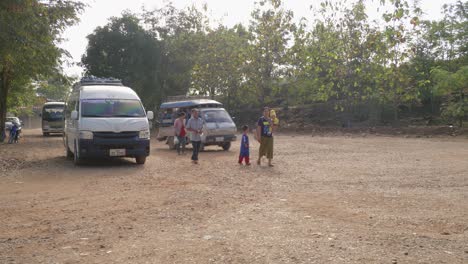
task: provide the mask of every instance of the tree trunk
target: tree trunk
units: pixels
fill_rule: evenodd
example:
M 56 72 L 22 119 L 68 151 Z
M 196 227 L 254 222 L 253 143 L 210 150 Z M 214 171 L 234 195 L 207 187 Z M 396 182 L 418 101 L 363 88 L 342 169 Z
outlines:
M 10 83 L 11 85 L 10 77 L 8 73 L 9 72 L 8 67 L 4 66 L 1 73 L 0 92 L 0 132 L 6 131 L 5 130 L 5 126 L 7 109 L 7 99 Z M 4 138 L 0 136 L 0 142 L 3 142 Z
M 215 98 L 215 93 L 213 92 L 211 92 L 211 96 L 210 96 L 213 101 Z
M 395 98 L 394 107 L 393 105 L 394 114 L 393 112 L 394 116 L 394 122 L 395 126 L 399 126 L 398 111 L 398 104 Z
M 398 79 L 396 79 L 393 84 L 394 99 L 393 102 L 394 118 L 394 122 L 395 126 L 399 126 L 398 108 L 400 100 L 398 99 L 400 99 L 397 93 L 397 89 L 399 84 Z M 399 77 L 399 73 L 397 76 Z

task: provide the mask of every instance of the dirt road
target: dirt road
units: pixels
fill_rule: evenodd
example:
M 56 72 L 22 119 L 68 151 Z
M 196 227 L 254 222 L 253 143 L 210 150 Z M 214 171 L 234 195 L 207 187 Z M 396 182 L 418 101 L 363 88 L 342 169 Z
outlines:
M 340 137 L 279 135 L 275 139 L 275 168 L 260 166 L 242 167 L 236 164 L 237 146 L 228 153 L 213 147 L 201 154 L 201 165 L 191 166 L 188 155 L 180 157 L 157 141 L 153 142 L 151 155 L 144 166 L 135 165 L 133 160 L 94 161 L 78 168 L 66 159 L 60 137 L 43 138 L 37 130 L 28 130 L 21 145 L 0 145 L 0 263 L 468 263 L 468 139 L 425 139 L 385 137 Z M 251 154 L 255 160 L 258 144 L 254 144 Z

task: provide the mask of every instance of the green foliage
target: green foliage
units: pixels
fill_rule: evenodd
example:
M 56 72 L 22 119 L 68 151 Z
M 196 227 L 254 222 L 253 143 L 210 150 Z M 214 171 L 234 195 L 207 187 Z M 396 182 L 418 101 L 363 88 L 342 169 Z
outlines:
M 77 22 L 77 13 L 82 10 L 83 6 L 80 2 L 51 0 L 47 1 L 29 0 L 20 1 L 14 0 L 2 0 L 0 4 L 0 131 L 4 130 L 4 124 L 7 108 L 7 100 L 11 106 L 25 101 L 26 94 L 20 89 L 32 90 L 27 88 L 32 81 L 41 75 L 54 72 L 60 61 L 63 51 L 55 45 L 61 40 L 60 35 L 66 27 Z M 9 98 L 11 93 L 16 96 L 16 100 Z
M 468 115 L 468 66 L 464 66 L 454 73 L 438 68 L 432 69 L 432 75 L 436 85 L 435 87 L 438 93 L 446 99 L 443 105 L 442 115 L 450 121 L 457 121 L 460 127 L 463 125 L 463 121 Z
M 291 11 L 284 8 L 282 0 L 261 0 L 256 3 L 248 27 L 238 24 L 231 28 L 213 23 L 208 17 L 206 5 L 201 11 L 192 6 L 184 9 L 177 9 L 170 3 L 161 8 L 150 11 L 144 10 L 140 17 L 132 14 L 125 14 L 120 18 L 113 18 L 106 27 L 96 29 L 95 33 L 89 37 L 90 43 L 83 62 L 90 74 L 120 78 L 136 89 L 147 105 L 157 106 L 167 95 L 194 94 L 211 96 L 223 101 L 228 109 L 235 112 L 258 107 L 265 104 L 286 107 L 293 105 L 317 103 L 332 104 L 334 109 L 347 119 L 346 124 L 355 116 L 359 116 L 359 120 L 374 119 L 376 123 L 385 121 L 391 112 L 393 120 L 397 121 L 407 108 L 424 108 L 424 114 L 437 115 L 441 110 L 445 116 L 460 118 L 463 100 L 442 88 L 443 78 L 439 70 L 431 72 L 434 68 L 455 73 L 468 64 L 467 29 L 467 1 L 448 5 L 443 9 L 444 19 L 437 21 L 424 21 L 420 19 L 422 12 L 418 1 L 402 0 L 380 0 L 384 10 L 380 21 L 368 21 L 365 0 L 353 0 L 350 5 L 345 1 L 324 1 L 316 12 L 313 21 L 302 18 L 296 23 Z
M 292 22 L 293 16 L 292 11 L 286 10 L 282 7 L 282 0 L 265 0 L 259 2 L 253 12 L 249 27 L 249 41 L 250 45 L 247 51 L 247 70 L 249 73 L 248 84 L 253 90 L 259 104 L 263 105 L 272 102 L 275 93 L 280 91 L 279 84 L 282 78 L 286 77 L 291 63 L 288 45 L 292 38 L 297 26 Z
M 50 101 L 65 101 L 74 81 L 74 78 L 71 78 L 60 73 L 56 73 L 43 80 L 37 82 L 37 87 L 35 91 L 37 95 L 41 96 Z
M 15 79 L 11 85 L 11 91 L 8 97 L 7 102 L 7 108 L 9 112 L 15 115 L 24 115 L 31 114 L 32 112 L 31 106 L 39 102 L 39 98 L 36 97 L 35 88 L 33 84 L 27 79 Z
M 284 8 L 282 0 L 259 0 L 256 4 L 247 27 L 240 24 L 230 27 L 218 25 L 209 19 L 206 4 L 201 11 L 194 6 L 178 10 L 171 3 L 153 10 L 143 10 L 141 14 L 124 13 L 119 17 L 112 18 L 107 25 L 98 28 L 88 37 L 89 43 L 82 62 L 87 74 L 121 79 L 139 94 L 147 108 L 156 108 L 166 96 L 186 94 L 206 95 L 223 101 L 229 110 L 235 112 L 264 105 L 283 106 L 317 103 L 331 104 L 349 122 L 361 106 L 368 104 L 366 112 L 357 114 L 361 120 L 368 118 L 385 121 L 389 109 L 393 109 L 393 119 L 398 121 L 403 109 L 423 107 L 424 113 L 434 116 L 440 113 L 449 121 L 456 121 L 461 125 L 467 114 L 468 30 L 468 1 L 459 1 L 443 6 L 443 19 L 438 21 L 420 20 L 422 13 L 417 1 L 403 0 L 381 0 L 380 4 L 386 8 L 378 22 L 368 21 L 365 4 L 371 0 L 337 1 L 323 1 L 312 20 L 302 18 L 295 22 L 293 12 Z M 16 113 L 37 102 L 37 94 L 52 100 L 63 100 L 72 80 L 64 76 L 58 66 L 65 52 L 56 46 L 64 29 L 77 22 L 77 14 L 84 8 L 82 3 L 70 0 L 5 0 L 0 2 L 0 130 L 3 126 L 7 109 Z
M 149 29 L 160 42 L 162 46 L 163 57 L 161 73 L 164 77 L 162 81 L 163 83 L 163 90 L 162 99 L 166 96 L 175 95 L 187 94 L 192 86 L 192 70 L 195 65 L 197 57 L 201 47 L 205 44 L 205 35 L 209 28 L 209 20 L 207 15 L 193 6 L 188 7 L 184 9 L 177 9 L 170 3 L 161 8 L 150 11 L 143 10 L 142 19 Z
M 246 29 L 242 25 L 238 25 L 231 29 L 221 26 L 214 30 L 210 30 L 204 37 L 204 42 L 206 45 L 201 46 L 196 57 L 195 64 L 192 69 L 192 90 L 194 93 L 208 95 L 212 97 L 218 96 L 222 96 L 227 104 L 227 108 L 232 108 L 232 101 L 239 102 L 243 101 L 240 96 L 246 65 L 245 61 L 247 55 L 248 41 Z
M 86 53 L 82 58 L 82 62 L 87 70 L 87 74 L 102 77 L 112 77 L 121 79 L 124 84 L 130 86 L 140 95 L 146 107 L 152 108 L 161 100 L 162 88 L 161 70 L 162 50 L 160 43 L 154 37 L 152 33 L 146 30 L 140 25 L 140 21 L 135 15 L 128 13 L 124 13 L 121 17 L 112 19 L 106 26 L 97 28 L 88 38 L 89 42 Z

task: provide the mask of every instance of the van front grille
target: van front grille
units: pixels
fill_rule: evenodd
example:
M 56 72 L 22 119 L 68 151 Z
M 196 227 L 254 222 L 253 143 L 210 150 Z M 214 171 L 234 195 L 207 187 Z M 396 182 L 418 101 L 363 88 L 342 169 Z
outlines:
M 111 139 L 120 139 L 129 138 L 138 137 L 138 132 L 137 132 L 131 131 L 133 132 L 122 132 L 118 133 L 114 132 L 93 132 L 94 138 Z

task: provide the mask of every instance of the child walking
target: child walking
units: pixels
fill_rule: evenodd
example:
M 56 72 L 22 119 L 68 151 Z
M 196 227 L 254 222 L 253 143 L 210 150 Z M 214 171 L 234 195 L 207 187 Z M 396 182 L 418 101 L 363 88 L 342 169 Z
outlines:
M 238 163 L 239 163 L 241 166 L 244 159 L 245 159 L 245 163 L 248 167 L 250 165 L 249 154 L 249 139 L 247 134 L 248 132 L 249 127 L 246 125 L 245 124 L 242 128 L 243 133 L 241 143 L 239 159 Z

